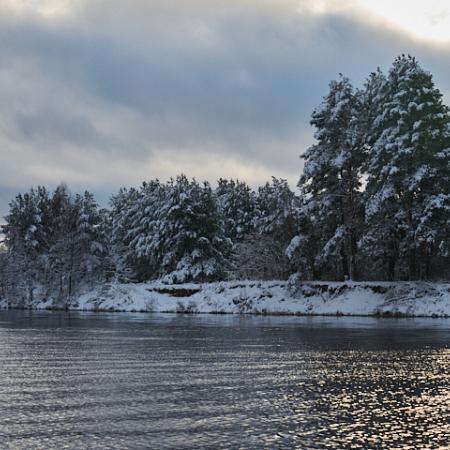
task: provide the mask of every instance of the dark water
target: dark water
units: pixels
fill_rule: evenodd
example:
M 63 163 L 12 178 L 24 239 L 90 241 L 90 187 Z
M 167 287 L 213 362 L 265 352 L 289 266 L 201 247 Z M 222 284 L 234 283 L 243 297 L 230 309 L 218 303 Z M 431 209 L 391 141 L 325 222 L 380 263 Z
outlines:
M 202 448 L 395 449 L 448 448 L 450 441 L 450 320 L 436 320 L 340 318 L 265 318 L 261 317 L 51 313 L 37 312 L 0 312 L 0 449 L 129 449 Z

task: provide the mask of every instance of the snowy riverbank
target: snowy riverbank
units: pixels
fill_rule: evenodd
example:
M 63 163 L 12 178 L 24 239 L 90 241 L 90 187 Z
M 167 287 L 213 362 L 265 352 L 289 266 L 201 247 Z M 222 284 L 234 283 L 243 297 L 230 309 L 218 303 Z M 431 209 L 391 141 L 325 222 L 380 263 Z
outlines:
M 309 282 L 295 285 L 279 281 L 235 281 L 206 284 L 188 284 L 168 286 L 160 283 L 124 284 L 105 285 L 79 296 L 70 303 L 69 309 L 80 310 L 107 311 L 178 312 L 204 313 L 265 314 L 334 315 L 430 316 L 450 316 L 450 284 L 439 283 L 387 282 Z M 37 301 L 29 307 L 40 309 L 56 307 L 52 301 Z M 7 307 L 7 303 L 3 301 L 0 306 Z

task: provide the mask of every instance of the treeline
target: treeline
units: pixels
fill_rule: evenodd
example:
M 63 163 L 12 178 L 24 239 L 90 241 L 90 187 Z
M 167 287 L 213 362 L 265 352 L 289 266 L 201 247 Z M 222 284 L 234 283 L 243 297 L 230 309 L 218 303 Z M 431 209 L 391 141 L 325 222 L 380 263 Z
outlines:
M 284 278 L 297 272 L 301 279 L 352 279 L 395 280 L 450 279 L 450 114 L 429 72 L 424 71 L 413 56 L 397 57 L 387 75 L 378 70 L 370 75 L 362 89 L 355 89 L 345 76 L 333 81 L 320 107 L 313 112 L 311 123 L 316 129 L 316 143 L 303 154 L 305 166 L 295 195 L 285 180 L 275 179 L 255 191 L 242 181 L 220 179 L 215 187 L 180 176 L 165 183 L 155 180 L 143 183 L 139 188 L 122 189 L 111 198 L 109 209 L 100 209 L 91 193 L 72 195 L 63 184 L 50 194 L 43 186 L 13 199 L 3 230 L 5 249 L 0 258 L 0 275 L 2 294 L 31 297 L 39 290 L 58 298 L 69 298 L 83 286 L 105 280 L 142 281 L 159 278 L 168 282 L 205 281 L 239 278 Z
M 122 279 L 126 278 L 144 280 L 161 278 L 169 282 L 204 281 L 246 276 L 257 276 L 260 271 L 266 275 L 280 270 L 272 265 L 276 254 L 259 255 L 259 264 L 254 258 L 236 264 L 239 255 L 245 252 L 245 247 L 259 247 L 259 240 L 265 236 L 271 249 L 282 256 L 283 249 L 294 232 L 295 198 L 286 181 L 276 179 L 255 191 L 243 182 L 221 179 L 214 190 L 207 181 L 201 184 L 182 175 L 164 184 L 156 180 L 144 184 L 138 189 L 123 189 L 111 199 L 110 226 L 111 245 L 117 272 Z
M 10 211 L 2 228 L 6 250 L 0 257 L 0 291 L 7 298 L 22 298 L 25 303 L 38 296 L 66 299 L 71 297 L 82 288 L 103 281 L 139 282 L 157 278 L 170 283 L 211 281 L 229 278 L 286 278 L 290 272 L 283 252 L 295 232 L 296 198 L 285 180 L 275 179 L 255 191 L 243 182 L 221 179 L 214 190 L 207 181 L 201 184 L 182 175 L 165 183 L 155 180 L 143 183 L 139 188 L 122 189 L 111 198 L 110 209 L 100 209 L 91 193 L 72 195 L 64 184 L 50 194 L 43 186 L 18 195 L 10 204 Z

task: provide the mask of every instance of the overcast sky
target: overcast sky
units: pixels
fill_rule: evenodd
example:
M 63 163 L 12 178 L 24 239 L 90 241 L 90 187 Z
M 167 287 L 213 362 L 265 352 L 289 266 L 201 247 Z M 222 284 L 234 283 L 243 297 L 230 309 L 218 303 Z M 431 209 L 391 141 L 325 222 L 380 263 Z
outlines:
M 182 172 L 191 177 L 213 181 L 221 176 L 244 179 L 254 186 L 274 176 L 288 179 L 294 187 L 302 169 L 300 155 L 313 140 L 308 118 L 327 91 L 328 82 L 342 72 L 359 87 L 368 74 L 378 66 L 386 70 L 397 54 L 412 53 L 434 74 L 436 83 L 450 104 L 450 2 L 437 0 L 418 1 L 396 0 L 99 0 L 0 0 L 0 216 L 6 213 L 8 200 L 16 193 L 39 183 L 52 187 L 64 180 L 74 192 L 88 187 L 103 202 L 122 185 L 139 185 L 142 180 L 158 177 L 163 180 Z

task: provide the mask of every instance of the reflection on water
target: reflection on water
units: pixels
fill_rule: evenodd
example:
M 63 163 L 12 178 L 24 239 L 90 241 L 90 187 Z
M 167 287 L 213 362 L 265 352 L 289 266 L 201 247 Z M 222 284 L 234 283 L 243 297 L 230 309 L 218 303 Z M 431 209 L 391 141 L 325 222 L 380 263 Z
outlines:
M 449 416 L 450 320 L 385 320 L 354 318 L 264 318 L 260 317 L 49 313 L 45 312 L 0 312 L 0 449 L 47 449 L 231 448 L 368 449 L 447 448 L 450 439 Z

